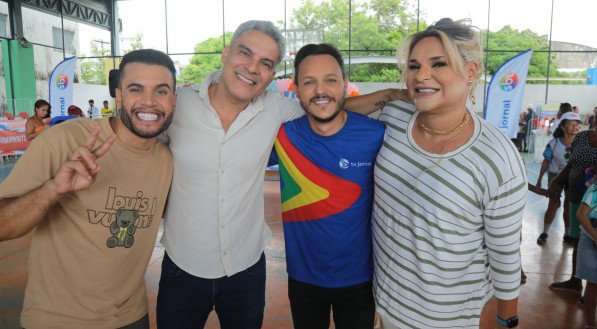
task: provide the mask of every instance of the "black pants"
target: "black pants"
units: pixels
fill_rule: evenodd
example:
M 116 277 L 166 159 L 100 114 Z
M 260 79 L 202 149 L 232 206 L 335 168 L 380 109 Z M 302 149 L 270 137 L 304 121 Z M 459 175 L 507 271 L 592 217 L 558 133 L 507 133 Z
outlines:
M 330 324 L 330 311 L 332 309 L 335 328 L 340 329 L 368 329 L 373 328 L 374 320 L 375 308 L 372 290 L 372 283 L 368 282 L 353 286 L 337 288 L 327 288 L 313 285 L 297 281 L 289 277 L 288 284 L 288 293 L 290 301 L 294 327 L 296 329 L 328 329 Z
M 193 276 L 180 268 L 165 253 L 162 263 L 162 269 L 157 300 L 157 328 L 162 329 L 192 329 L 203 328 L 212 310 L 216 311 L 222 329 L 258 329 L 262 327 L 265 302 L 266 262 L 264 253 L 255 264 L 243 271 L 236 274 L 215 279 L 207 279 Z

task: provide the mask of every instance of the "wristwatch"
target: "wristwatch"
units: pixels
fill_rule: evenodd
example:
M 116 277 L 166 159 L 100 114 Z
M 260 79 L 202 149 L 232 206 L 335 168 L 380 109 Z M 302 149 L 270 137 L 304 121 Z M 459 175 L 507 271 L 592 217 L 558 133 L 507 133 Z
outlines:
M 497 323 L 501 326 L 507 328 L 514 328 L 518 326 L 518 322 L 519 322 L 518 316 L 514 316 L 507 319 L 503 319 L 498 315 L 496 319 Z

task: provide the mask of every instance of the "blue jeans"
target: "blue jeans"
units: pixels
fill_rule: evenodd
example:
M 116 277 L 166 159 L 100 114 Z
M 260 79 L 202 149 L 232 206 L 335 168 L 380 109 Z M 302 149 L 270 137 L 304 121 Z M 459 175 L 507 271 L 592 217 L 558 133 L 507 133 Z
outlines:
M 207 279 L 196 277 L 180 269 L 165 253 L 163 261 L 157 301 L 157 325 L 159 329 L 169 329 L 204 328 L 206 322 L 210 312 L 215 309 L 222 329 L 258 329 L 262 326 L 265 301 L 265 287 L 266 275 L 265 254 L 261 255 L 259 261 L 247 269 L 231 276 L 214 279 Z

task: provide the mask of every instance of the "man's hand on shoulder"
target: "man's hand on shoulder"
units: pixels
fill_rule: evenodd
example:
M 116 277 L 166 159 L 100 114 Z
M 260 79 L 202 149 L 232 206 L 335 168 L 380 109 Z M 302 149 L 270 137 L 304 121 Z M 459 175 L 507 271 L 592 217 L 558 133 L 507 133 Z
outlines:
M 397 100 L 401 100 L 405 102 L 412 103 L 412 101 L 410 98 L 406 89 L 389 88 L 382 91 L 385 96 L 377 102 L 375 104 L 376 108 L 380 110 L 389 102 Z
M 358 96 L 348 97 L 346 100 L 345 108 L 352 111 L 363 114 L 368 115 L 383 108 L 388 102 L 396 100 L 402 100 L 407 102 L 411 102 L 408 93 L 405 89 L 400 89 L 390 88 L 376 91 L 371 93 Z
M 389 90 L 390 94 L 390 98 L 392 101 L 397 100 L 401 100 L 412 104 L 412 100 L 411 100 L 409 95 L 407 89 L 402 89 L 392 88 L 390 89 Z

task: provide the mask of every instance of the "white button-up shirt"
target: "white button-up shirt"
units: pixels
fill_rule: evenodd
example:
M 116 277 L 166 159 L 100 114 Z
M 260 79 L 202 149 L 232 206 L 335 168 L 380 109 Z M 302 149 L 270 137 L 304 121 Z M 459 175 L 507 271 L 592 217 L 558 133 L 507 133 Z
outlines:
M 265 222 L 263 189 L 265 168 L 280 124 L 304 114 L 299 103 L 269 91 L 256 98 L 240 113 L 226 132 L 222 128 L 220 120 L 209 100 L 208 87 L 219 80 L 220 75 L 218 71 L 213 73 L 199 85 L 181 88 L 178 92 L 177 106 L 172 123 L 167 132 L 174 160 L 174 174 L 165 218 L 162 242 L 170 258 L 184 271 L 201 278 L 215 278 L 232 275 L 246 269 L 258 261 L 271 235 L 271 231 Z

